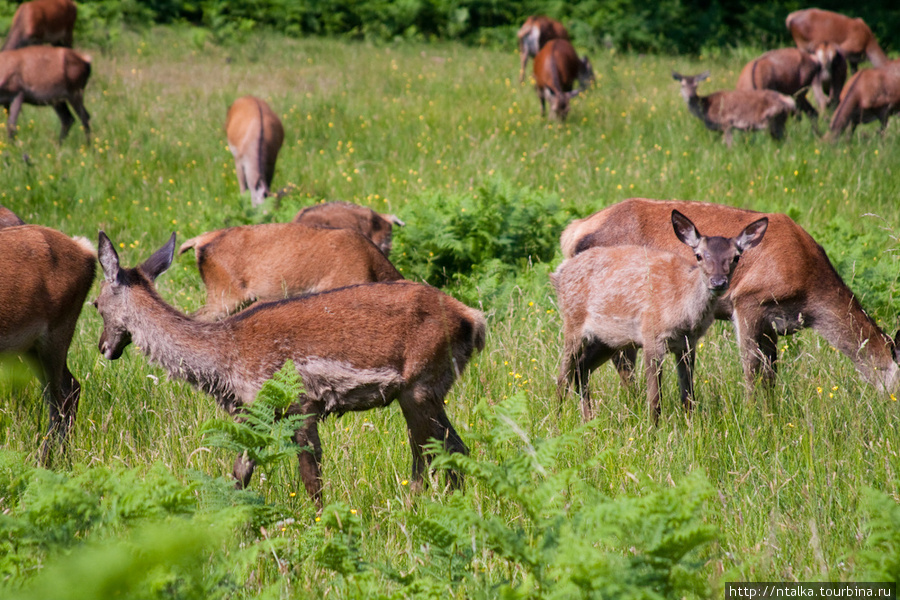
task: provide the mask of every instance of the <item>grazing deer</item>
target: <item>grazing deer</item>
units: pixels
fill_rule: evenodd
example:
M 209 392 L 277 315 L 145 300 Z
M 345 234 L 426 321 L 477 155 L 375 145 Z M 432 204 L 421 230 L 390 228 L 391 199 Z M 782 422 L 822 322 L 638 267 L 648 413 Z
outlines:
M 235 100 L 228 110 L 225 127 L 229 148 L 234 157 L 240 192 L 243 193 L 250 189 L 252 206 L 259 206 L 270 193 L 271 182 L 274 176 L 276 160 L 284 139 L 284 130 L 279 118 L 266 102 L 253 96 L 244 96 Z
M 0 51 L 12 50 L 30 45 L 40 44 L 44 43 L 72 48 L 74 26 L 77 15 L 77 6 L 70 0 L 34 0 L 20 4 L 15 13 L 7 37 Z
M 9 209 L 1 205 L 0 206 L 0 228 L 22 225 L 26 223 Z
M 550 100 L 551 112 L 564 121 L 570 109 L 570 100 L 594 82 L 594 75 L 590 60 L 586 57 L 579 59 L 570 42 L 564 39 L 555 39 L 550 41 L 538 52 L 533 65 L 536 90 L 541 104 L 542 116 L 546 115 L 546 101 Z M 572 91 L 576 78 L 581 86 L 579 90 Z
M 809 53 L 815 53 L 817 44 L 828 42 L 837 45 L 849 64 L 852 72 L 856 72 L 859 63 L 866 58 L 877 68 L 887 62 L 887 58 L 869 27 L 862 19 L 848 17 L 839 13 L 813 8 L 794 11 L 786 17 L 786 25 L 798 48 Z
M 71 49 L 42 46 L 31 46 L 23 48 L 0 52 L 0 104 L 9 110 L 7 126 L 9 139 L 15 138 L 17 119 L 23 103 L 35 105 L 52 105 L 61 122 L 60 143 L 64 140 L 75 120 L 67 106 L 67 102 L 72 106 L 82 123 L 88 143 L 90 143 L 90 116 L 83 103 L 84 90 L 91 73 L 91 60 L 89 56 L 81 54 Z
M 318 292 L 356 284 L 404 279 L 399 272 L 372 242 L 355 231 L 343 229 L 318 229 L 295 223 L 239 226 L 209 232 L 188 240 L 180 246 L 180 254 L 194 247 L 198 268 L 207 290 L 207 304 L 193 316 L 207 320 L 224 317 L 258 300 L 265 301 Z
M 693 257 L 664 224 L 672 210 L 678 210 L 689 217 L 700 229 L 728 236 L 735 235 L 750 222 L 765 216 L 769 221 L 767 233 L 759 247 L 746 253 L 734 273 L 729 290 L 720 300 L 716 309 L 716 318 L 734 322 L 746 381 L 751 385 L 760 375 L 765 386 L 775 381 L 778 337 L 792 334 L 807 327 L 813 328 L 833 346 L 851 359 L 865 380 L 882 390 L 895 390 L 898 386 L 897 344 L 878 327 L 834 269 L 825 252 L 805 230 L 784 214 L 774 213 L 765 214 L 711 203 L 653 200 L 634 198 L 620 202 L 569 225 L 561 236 L 562 255 L 569 257 L 596 246 L 637 245 L 679 253 L 689 260 Z M 617 360 L 623 380 L 627 381 L 634 356 L 633 351 Z
M 697 86 L 709 77 L 709 71 L 693 76 L 685 76 L 673 71 L 671 76 L 681 84 L 681 93 L 691 113 L 700 119 L 710 131 L 724 131 L 724 140 L 729 149 L 732 144 L 732 129 L 749 131 L 767 129 L 774 140 L 783 139 L 785 124 L 789 115 L 796 111 L 796 103 L 793 98 L 770 90 L 728 91 L 719 91 L 706 96 L 697 96 Z
M 590 373 L 621 350 L 642 347 L 645 351 L 647 399 L 655 423 L 660 415 L 661 362 L 668 350 L 678 355 L 677 369 L 682 401 L 688 411 L 693 403 L 693 372 L 696 344 L 712 323 L 718 300 L 727 289 L 741 254 L 761 243 L 769 221 L 765 217 L 755 220 L 734 238 L 702 236 L 687 217 L 673 209 L 670 218 L 676 238 L 694 253 L 695 260 L 691 261 L 670 252 L 637 246 L 594 247 L 564 261 L 550 278 L 556 291 L 564 324 L 564 349 L 558 385 L 561 398 L 572 384 L 580 394 L 583 419 L 593 419 L 588 382 Z
M 830 126 L 830 137 L 835 142 L 849 125 L 850 129 L 849 136 L 853 134 L 857 125 L 879 120 L 881 124 L 880 133 L 884 134 L 890 115 L 900 112 L 900 59 L 878 68 L 867 69 L 859 71 L 852 76 L 842 94 L 840 103 L 832 118 Z
M 794 98 L 798 109 L 809 116 L 817 131 L 818 112 L 805 97 L 805 89 L 812 87 L 820 109 L 824 110 L 829 101 L 825 96 L 823 89 L 823 79 L 827 79 L 831 86 L 830 91 L 837 100 L 843 84 L 840 74 L 825 77 L 827 56 L 840 56 L 833 45 L 823 46 L 816 55 L 811 55 L 796 48 L 784 48 L 770 51 L 746 64 L 740 73 L 736 87 L 737 91 L 771 90 Z M 830 60 L 827 65 L 833 68 L 838 66 L 838 61 Z
M 307 207 L 298 212 L 292 222 L 314 227 L 323 227 L 355 230 L 369 239 L 379 248 L 386 257 L 390 254 L 392 239 L 392 231 L 393 225 L 404 226 L 404 222 L 394 215 L 390 214 L 380 214 L 369 208 L 347 202 L 328 202 Z
M 408 428 L 412 457 L 412 487 L 421 488 L 427 457 L 423 447 L 431 440 L 441 441 L 450 452 L 468 452 L 445 413 L 444 398 L 474 352 L 484 347 L 486 323 L 482 313 L 427 285 L 409 282 L 380 283 L 354 286 L 323 293 L 264 304 L 212 324 L 194 320 L 162 301 L 153 283 L 172 263 L 176 236 L 137 268 L 122 268 L 111 240 L 101 231 L 98 255 L 105 276 L 95 305 L 105 323 L 98 348 L 110 361 L 119 357 L 131 340 L 156 364 L 214 396 L 221 407 L 239 418 L 242 406 L 252 403 L 263 384 L 289 360 L 293 361 L 306 389 L 287 413 L 309 415 L 293 436 L 296 444 L 312 447 L 298 453 L 300 475 L 308 492 L 318 506 L 322 507 L 321 456 L 318 421 L 328 415 L 383 407 L 398 399 Z M 233 468 L 238 487 L 248 486 L 255 464 L 240 455 Z M 451 483 L 460 484 L 460 477 L 451 474 Z
M 20 225 L 0 228 L 0 314 L 0 353 L 10 352 L 22 354 L 41 382 L 45 401 L 49 410 L 49 427 L 40 451 L 41 464 L 49 465 L 51 447 L 64 450 L 67 434 L 75 422 L 81 387 L 67 366 L 67 354 L 81 310 L 94 278 L 96 261 L 93 248 L 82 238 L 73 239 L 56 230 L 34 225 Z
M 520 73 L 520 84 L 524 82 L 525 68 L 529 57 L 534 57 L 547 42 L 553 39 L 559 39 L 570 40 L 567 30 L 560 22 L 545 16 L 529 16 L 517 33 L 521 64 Z

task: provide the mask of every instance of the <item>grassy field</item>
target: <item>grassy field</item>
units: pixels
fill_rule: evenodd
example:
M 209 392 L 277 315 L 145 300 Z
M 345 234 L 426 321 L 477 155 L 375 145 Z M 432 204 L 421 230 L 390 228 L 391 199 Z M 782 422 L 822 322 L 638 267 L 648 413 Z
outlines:
M 714 74 L 701 93 L 732 86 L 753 49 L 698 59 L 605 53 L 590 56 L 597 76 L 596 87 L 576 99 L 566 124 L 542 119 L 532 87 L 518 84 L 517 54 L 455 45 L 375 45 L 256 36 L 240 47 L 198 46 L 186 31 L 163 29 L 125 36 L 107 52 L 92 49 L 94 71 L 85 96 L 94 131 L 90 145 L 77 127 L 60 147 L 56 115 L 49 108 L 24 107 L 15 144 L 0 136 L 0 202 L 28 221 L 94 240 L 103 229 L 116 244 L 124 265 L 138 265 L 177 231 L 178 241 L 223 226 L 267 220 L 287 221 L 302 207 L 323 199 L 353 201 L 406 219 L 406 231 L 396 235 L 394 259 L 408 274 L 423 257 L 406 239 L 429 224 L 426 204 L 471 197 L 494 185 L 556 200 L 561 210 L 578 217 L 629 197 L 695 199 L 789 214 L 823 244 L 842 276 L 888 333 L 896 329 L 898 203 L 897 122 L 880 138 L 874 125 L 862 126 L 853 140 L 832 144 L 814 136 L 808 121 L 790 122 L 782 144 L 762 134 L 737 134 L 732 150 L 689 113 L 669 72 Z M 703 474 L 714 490 L 702 508 L 702 521 L 714 529 L 716 541 L 698 550 L 699 572 L 713 594 L 728 581 L 859 580 L 870 573 L 863 558 L 872 514 L 865 509 L 864 490 L 870 487 L 896 502 L 900 499 L 898 401 L 862 383 L 850 362 L 811 330 L 780 341 L 780 378 L 771 394 L 745 391 L 731 325 L 716 324 L 699 349 L 696 379 L 699 407 L 689 419 L 680 406 L 671 358 L 666 364 L 660 425 L 652 427 L 641 385 L 624 391 L 611 367 L 605 365 L 591 378 L 599 416 L 577 445 L 558 456 L 563 469 L 584 466 L 579 476 L 613 500 L 677 487 L 694 471 Z M 158 463 L 177 475 L 195 470 L 215 477 L 231 472 L 231 454 L 207 446 L 198 429 L 219 414 L 212 398 L 164 375 L 132 346 L 118 362 L 103 360 L 96 349 L 102 321 L 89 304 L 83 311 L 68 361 L 84 388 L 68 461 L 57 469 L 75 475 L 97 468 L 145 468 Z M 513 292 L 487 299 L 481 307 L 489 316 L 488 346 L 469 366 L 448 397 L 449 416 L 478 460 L 499 461 L 504 451 L 474 442 L 487 426 L 476 405 L 495 405 L 512 396 L 526 400 L 522 436 L 540 440 L 573 431 L 581 419 L 574 397 L 558 405 L 554 387 L 563 335 L 547 273 L 561 258 L 523 265 Z M 438 485 L 417 496 L 408 491 L 409 453 L 402 414 L 394 407 L 349 415 L 322 424 L 325 502 L 350 506 L 361 522 L 360 555 L 364 561 L 384 561 L 403 573 L 422 571 L 428 552 L 414 534 L 417 513 L 428 503 L 462 502 L 514 525 L 522 516 L 474 480 L 464 494 L 446 494 Z M 360 596 L 364 587 L 310 559 L 302 540 L 317 517 L 291 461 L 251 484 L 260 500 L 296 522 L 276 533 L 295 559 L 286 567 L 262 551 L 222 597 Z M 228 104 L 244 93 L 262 96 L 281 115 L 286 133 L 273 186 L 297 188 L 264 214 L 251 211 L 249 197 L 241 197 L 222 129 Z M 29 465 L 48 419 L 36 380 L 10 378 L 0 383 L 0 446 Z M 473 559 L 473 576 L 457 589 L 446 582 L 435 595 L 473 596 L 498 584 L 526 580 L 521 567 L 486 550 Z M 192 254 L 185 254 L 157 282 L 162 297 L 185 312 L 199 308 L 205 296 Z M 268 535 L 244 524 L 220 543 L 228 556 Z M 15 515 L 22 505 L 0 496 L 0 511 Z M 17 588 L 32 576 L 7 573 L 7 584 Z M 401 584 L 376 577 L 376 589 L 397 590 Z M 630 543 L 612 549 L 628 557 Z

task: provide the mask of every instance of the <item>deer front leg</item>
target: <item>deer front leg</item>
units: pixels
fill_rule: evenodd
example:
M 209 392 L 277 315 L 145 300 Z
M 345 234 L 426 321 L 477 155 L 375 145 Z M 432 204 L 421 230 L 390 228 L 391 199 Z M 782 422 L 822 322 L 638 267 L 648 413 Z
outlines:
M 654 425 L 658 425 L 659 417 L 661 413 L 660 404 L 660 392 L 662 384 L 662 373 L 661 366 L 663 354 L 653 349 L 649 350 L 645 347 L 645 372 L 647 391 L 647 402 Z
M 21 92 L 15 96 L 9 106 L 9 112 L 7 124 L 8 134 L 9 139 L 11 140 L 15 138 L 17 127 L 17 121 L 24 99 L 24 92 Z
M 695 361 L 695 341 L 690 340 L 686 340 L 685 349 L 679 353 L 678 361 L 676 367 L 682 402 L 685 409 L 688 413 L 692 412 L 694 395 L 693 376 Z

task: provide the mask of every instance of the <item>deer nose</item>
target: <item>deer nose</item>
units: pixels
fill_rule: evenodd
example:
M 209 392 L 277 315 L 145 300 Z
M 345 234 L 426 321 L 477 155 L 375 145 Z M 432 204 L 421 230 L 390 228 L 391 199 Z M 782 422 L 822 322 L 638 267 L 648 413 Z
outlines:
M 727 291 L 729 285 L 729 281 L 727 277 L 723 276 L 715 276 L 710 278 L 709 289 L 713 291 L 721 293 Z

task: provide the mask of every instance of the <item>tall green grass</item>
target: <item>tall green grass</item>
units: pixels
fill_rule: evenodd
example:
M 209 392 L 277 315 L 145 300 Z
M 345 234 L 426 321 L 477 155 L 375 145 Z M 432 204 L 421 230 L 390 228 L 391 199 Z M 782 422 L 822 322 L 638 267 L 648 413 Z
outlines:
M 898 190 L 894 147 L 900 131 L 893 121 L 883 138 L 864 125 L 852 141 L 831 145 L 814 136 L 808 122 L 790 122 L 782 144 L 762 134 L 739 134 L 731 151 L 688 112 L 669 73 L 713 70 L 701 93 L 732 86 L 751 49 L 694 59 L 606 52 L 591 57 L 598 78 L 595 88 L 576 99 L 566 124 L 541 119 L 534 90 L 517 84 L 518 64 L 512 41 L 508 53 L 447 44 L 376 45 L 253 34 L 243 46 L 211 46 L 186 30 L 165 28 L 123 36 L 105 50 L 91 49 L 95 68 L 85 96 L 95 131 L 89 146 L 78 128 L 57 146 L 58 119 L 50 108 L 24 107 L 15 144 L 0 130 L 0 201 L 27 221 L 95 239 L 100 228 L 110 234 L 125 265 L 137 265 L 176 231 L 181 240 L 211 229 L 248 222 L 289 220 L 299 208 L 321 200 L 347 200 L 399 215 L 408 225 L 396 235 L 395 258 L 408 274 L 427 274 L 421 241 L 449 208 L 474 206 L 485 189 L 547 209 L 550 227 L 629 197 L 696 199 L 789 214 L 823 244 L 842 275 L 886 331 L 896 329 Z M 733 580 L 857 580 L 890 552 L 881 545 L 866 546 L 870 518 L 863 490 L 894 504 L 900 498 L 898 402 L 861 382 L 850 362 L 810 330 L 779 342 L 780 379 L 771 393 L 744 389 L 732 326 L 719 323 L 702 342 L 696 378 L 699 407 L 689 418 L 678 404 L 672 361 L 666 361 L 660 426 L 651 426 L 641 384 L 623 390 L 611 366 L 595 371 L 591 384 L 599 401 L 597 422 L 559 459 L 561 469 L 584 467 L 579 476 L 612 499 L 648 496 L 702 474 L 713 490 L 700 512 L 717 540 L 702 552 L 701 574 L 712 591 Z M 102 321 L 89 304 L 83 311 L 68 361 L 84 390 L 68 458 L 56 466 L 63 477 L 95 469 L 145 471 L 159 463 L 188 486 L 198 472 L 213 477 L 230 472 L 232 455 L 205 443 L 200 426 L 218 415 L 212 398 L 167 377 L 132 347 L 115 363 L 101 358 L 96 348 Z M 504 285 L 470 279 L 436 279 L 489 313 L 488 343 L 448 395 L 448 413 L 477 460 L 495 462 L 523 448 L 478 444 L 487 426 L 475 407 L 520 397 L 527 408 L 519 423 L 530 438 L 549 438 L 573 432 L 581 420 L 575 397 L 557 401 L 555 388 L 562 325 L 546 275 L 560 259 L 529 250 L 502 269 Z M 361 560 L 389 564 L 402 575 L 422 572 L 431 550 L 416 534 L 415 512 L 456 500 L 436 484 L 417 497 L 408 491 L 410 457 L 403 418 L 393 407 L 329 420 L 322 425 L 324 500 L 342 503 L 360 523 L 355 547 Z M 311 548 L 328 537 L 303 489 L 292 462 L 251 483 L 266 516 L 198 543 L 201 552 L 212 543 L 226 562 L 248 544 L 258 549 L 231 588 L 215 588 L 220 597 L 357 596 L 370 589 L 413 592 L 382 572 L 366 574 L 372 581 L 336 576 Z M 228 104 L 244 93 L 263 96 L 281 116 L 287 131 L 273 186 L 296 188 L 263 214 L 250 211 L 248 197 L 240 197 L 222 126 Z M 0 381 L 0 448 L 11 451 L 15 473 L 29 466 L 47 421 L 37 382 L 19 377 Z M 185 254 L 157 282 L 164 298 L 184 311 L 195 310 L 206 297 L 192 259 Z M 499 555 L 480 546 L 474 564 L 484 578 L 464 579 L 456 597 L 477 596 L 492 584 L 523 583 L 527 574 Z M 473 480 L 465 496 L 470 508 L 522 526 L 520 513 Z M 18 495 L 0 494 L 0 511 L 23 515 Z M 176 544 L 176 538 L 149 534 L 158 548 Z M 0 585 L 20 586 L 32 577 L 25 571 Z M 286 517 L 297 521 L 275 529 L 271 523 Z M 200 577 L 188 559 L 189 578 Z

